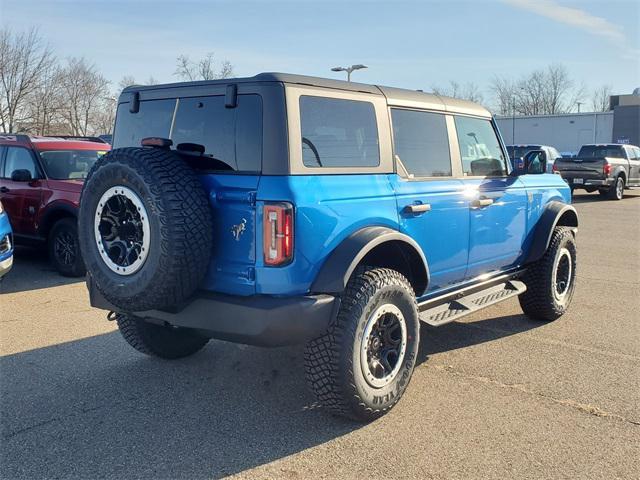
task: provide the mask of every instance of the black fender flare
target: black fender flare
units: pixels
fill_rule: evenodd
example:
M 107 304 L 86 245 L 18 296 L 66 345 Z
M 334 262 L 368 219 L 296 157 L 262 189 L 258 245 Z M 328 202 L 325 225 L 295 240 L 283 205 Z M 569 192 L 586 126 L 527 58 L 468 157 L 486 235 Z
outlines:
M 38 231 L 41 236 L 45 237 L 53 225 L 59 218 L 64 217 L 78 218 L 78 209 L 66 203 L 59 202 L 54 202 L 46 207 L 46 209 L 42 214 L 38 227 Z
M 388 242 L 402 242 L 415 251 L 421 260 L 426 277 L 424 283 L 425 288 L 429 281 L 429 271 L 426 257 L 417 242 L 408 236 L 390 228 L 381 226 L 372 226 L 363 228 L 353 233 L 341 242 L 328 256 L 311 286 L 311 291 L 317 293 L 329 293 L 334 294 L 343 292 L 352 274 L 362 259 L 376 247 Z M 417 296 L 425 292 L 416 292 Z
M 556 226 L 565 226 L 573 228 L 576 233 L 578 226 L 578 218 L 576 209 L 572 205 L 557 201 L 551 201 L 546 207 L 535 227 L 533 240 L 528 254 L 524 263 L 530 263 L 539 260 L 545 253 L 550 243 L 553 232 Z

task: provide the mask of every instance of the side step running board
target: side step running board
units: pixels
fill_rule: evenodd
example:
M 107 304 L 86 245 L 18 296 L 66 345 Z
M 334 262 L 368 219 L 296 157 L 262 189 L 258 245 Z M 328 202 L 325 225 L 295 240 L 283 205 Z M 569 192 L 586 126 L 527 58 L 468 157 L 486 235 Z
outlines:
M 420 312 L 419 315 L 420 320 L 432 326 L 440 326 L 454 321 L 462 317 L 475 312 L 489 306 L 519 295 L 526 291 L 526 286 L 523 282 L 515 280 L 511 280 L 462 297 L 428 309 Z

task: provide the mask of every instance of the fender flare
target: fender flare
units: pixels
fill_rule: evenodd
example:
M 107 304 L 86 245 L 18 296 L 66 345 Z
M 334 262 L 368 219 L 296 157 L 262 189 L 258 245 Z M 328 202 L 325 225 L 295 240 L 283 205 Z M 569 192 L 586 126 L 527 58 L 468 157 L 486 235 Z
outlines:
M 424 283 L 425 288 L 429 281 L 429 271 L 426 257 L 417 242 L 408 236 L 390 228 L 379 226 L 363 228 L 353 233 L 342 241 L 329 255 L 322 266 L 311 287 L 311 291 L 317 293 L 338 293 L 343 292 L 352 274 L 362 259 L 376 247 L 388 242 L 402 242 L 406 244 L 416 252 L 421 260 L 426 278 Z M 419 295 L 425 292 L 415 292 Z
M 71 217 L 77 219 L 78 217 L 78 209 L 73 207 L 66 203 L 53 203 L 47 206 L 41 217 L 38 227 L 38 233 L 44 237 L 54 224 L 54 219 L 62 214 L 62 216 Z
M 528 254 L 524 263 L 530 263 L 539 260 L 545 253 L 550 243 L 554 230 L 556 226 L 563 226 L 572 227 L 576 233 L 578 226 L 578 218 L 576 209 L 572 205 L 557 201 L 552 201 L 547 206 L 538 221 L 534 231 L 533 241 Z

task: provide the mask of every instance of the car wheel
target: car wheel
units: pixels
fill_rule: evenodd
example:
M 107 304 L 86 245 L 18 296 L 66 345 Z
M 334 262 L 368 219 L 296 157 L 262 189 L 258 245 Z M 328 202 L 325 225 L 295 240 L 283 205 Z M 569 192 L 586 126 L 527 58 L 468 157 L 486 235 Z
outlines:
M 607 197 L 612 200 L 622 200 L 624 195 L 625 179 L 620 175 L 618 175 L 608 191 Z
M 305 366 L 308 383 L 322 406 L 335 413 L 361 421 L 370 421 L 388 412 L 401 398 L 413 373 L 419 345 L 419 319 L 414 291 L 406 278 L 397 271 L 383 268 L 359 267 L 352 276 L 342 297 L 340 309 L 337 316 L 324 335 L 308 343 L 305 352 Z
M 72 277 L 80 277 L 85 275 L 86 271 L 80 249 L 78 237 L 78 230 L 76 220 L 72 218 L 63 218 L 55 223 L 50 232 L 48 238 L 48 248 L 50 261 L 56 270 L 62 275 Z
M 212 250 L 213 226 L 212 215 L 207 196 L 195 172 L 174 152 L 156 148 L 124 148 L 113 150 L 98 160 L 89 173 L 82 192 L 79 220 L 80 242 L 87 268 L 97 289 L 109 302 L 125 312 L 152 310 L 179 304 L 189 298 L 199 286 L 207 271 Z
M 569 227 L 557 227 L 554 231 L 549 247 L 541 259 L 529 266 L 522 279 L 528 289 L 519 296 L 519 302 L 525 314 L 531 318 L 548 321 L 555 320 L 564 314 L 570 305 L 575 288 L 576 272 L 576 247 L 574 233 Z
M 200 335 L 189 329 L 153 324 L 132 316 L 121 314 L 116 314 L 117 325 L 124 339 L 136 350 L 147 355 L 168 359 L 176 359 L 185 357 L 193 354 L 200 350 L 207 344 L 209 339 Z

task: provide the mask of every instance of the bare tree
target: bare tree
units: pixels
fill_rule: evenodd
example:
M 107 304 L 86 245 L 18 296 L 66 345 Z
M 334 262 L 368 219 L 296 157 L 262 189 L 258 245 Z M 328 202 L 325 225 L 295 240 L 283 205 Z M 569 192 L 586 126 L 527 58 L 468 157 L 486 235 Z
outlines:
M 57 65 L 53 65 L 43 73 L 41 80 L 35 89 L 27 98 L 27 103 L 28 121 L 24 130 L 39 135 L 44 135 L 57 132 L 60 128 L 64 128 L 61 124 L 61 114 L 64 102 L 62 94 L 62 73 L 60 69 Z
M 592 102 L 592 107 L 595 112 L 605 112 L 610 110 L 610 99 L 613 90 L 611 85 L 603 85 L 593 91 Z
M 563 65 L 557 64 L 552 64 L 545 69 L 535 70 L 523 76 L 517 81 L 503 77 L 494 77 L 490 87 L 494 95 L 498 113 L 505 115 L 517 114 L 528 115 L 543 115 L 564 113 L 573 111 L 577 102 L 584 98 L 584 85 L 576 86 Z
M 432 86 L 432 91 L 437 95 L 447 96 L 471 101 L 481 103 L 483 100 L 483 96 L 478 86 L 471 82 L 462 85 L 452 79 L 447 87 Z
M 88 135 L 96 131 L 96 120 L 104 108 L 114 108 L 108 103 L 111 101 L 108 87 L 109 83 L 96 69 L 94 65 L 90 64 L 83 58 L 70 58 L 67 65 L 63 70 L 62 84 L 65 100 L 64 117 L 68 124 L 72 135 Z
M 495 76 L 491 82 L 490 89 L 495 97 L 497 113 L 501 115 L 512 115 L 515 111 L 515 101 L 517 88 L 515 82 L 506 78 Z
M 130 75 L 124 75 L 118 84 L 118 88 L 119 92 L 125 89 L 125 88 L 136 84 L 136 81 L 134 76 Z
M 7 28 L 1 28 L 0 33 L 0 127 L 7 133 L 17 128 L 18 124 L 27 120 L 27 97 L 36 90 L 55 61 L 52 51 L 44 42 L 36 28 L 21 33 L 15 34 Z
M 233 76 L 233 67 L 231 63 L 226 60 L 217 68 L 213 53 L 209 53 L 198 61 L 193 61 L 186 55 L 181 55 L 177 57 L 177 63 L 174 75 L 183 80 L 189 81 L 202 80 L 208 80 L 228 78 Z

